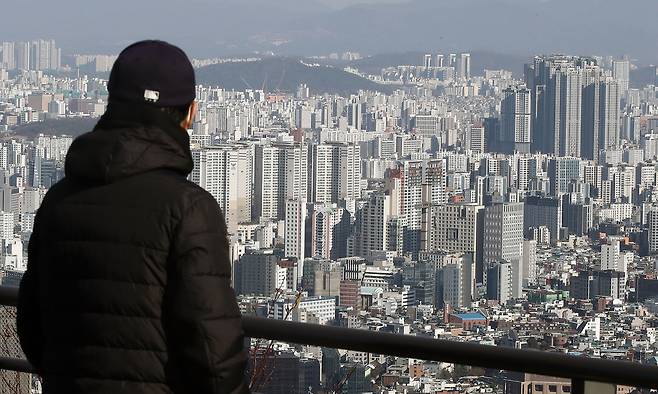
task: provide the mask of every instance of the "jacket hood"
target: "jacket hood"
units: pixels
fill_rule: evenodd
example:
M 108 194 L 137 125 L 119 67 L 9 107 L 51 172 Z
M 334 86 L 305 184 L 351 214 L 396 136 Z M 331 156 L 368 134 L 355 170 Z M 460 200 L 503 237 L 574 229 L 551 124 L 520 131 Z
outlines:
M 66 156 L 65 169 L 66 176 L 84 183 L 99 184 L 111 183 L 126 177 L 158 169 L 169 169 L 186 176 L 192 171 L 193 165 L 188 134 L 167 115 L 158 109 L 145 105 L 110 102 L 106 112 L 99 121 L 93 131 L 83 134 L 74 140 Z

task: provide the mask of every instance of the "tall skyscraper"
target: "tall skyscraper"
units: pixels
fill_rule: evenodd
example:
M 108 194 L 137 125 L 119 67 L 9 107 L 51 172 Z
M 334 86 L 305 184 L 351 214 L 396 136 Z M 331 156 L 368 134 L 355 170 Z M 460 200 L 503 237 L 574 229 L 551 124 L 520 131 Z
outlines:
M 502 147 L 508 147 L 508 153 L 518 152 L 523 153 L 529 153 L 532 140 L 532 103 L 530 90 L 523 86 L 511 87 L 504 90 L 501 105 L 501 117 L 500 122 L 502 142 Z
M 478 124 L 478 125 L 470 125 L 469 142 L 469 148 L 475 153 L 482 153 L 486 152 L 486 146 L 485 131 L 484 126 Z
M 424 67 L 425 69 L 429 69 L 432 65 L 432 55 L 430 54 L 425 54 L 424 57 Z
M 524 286 L 533 285 L 537 283 L 537 240 L 524 240 L 523 243 L 522 271 L 521 273 L 522 277 L 522 281 Z
M 363 207 L 356 214 L 356 218 L 354 234 L 354 246 L 353 250 L 355 256 L 367 256 L 370 252 L 377 251 L 395 251 L 398 245 L 399 225 L 399 190 L 392 188 L 388 190 L 377 191 L 371 192 Z
M 31 42 L 31 58 L 34 59 L 34 70 L 49 70 L 51 63 L 51 41 L 41 40 L 36 40 Z
M 347 212 L 344 208 L 340 208 L 335 204 L 329 204 L 317 203 L 307 205 L 308 209 L 306 222 L 307 231 L 306 248 L 308 257 L 319 257 L 327 259 L 334 259 L 346 256 L 346 241 L 348 234 L 350 224 L 350 218 L 349 214 L 345 217 Z
M 476 292 L 476 277 L 475 266 L 471 254 L 453 254 L 445 257 L 444 266 L 442 270 L 442 296 L 444 305 L 449 305 L 454 308 L 464 308 L 469 307 L 475 296 Z
M 524 230 L 528 231 L 531 227 L 536 229 L 542 226 L 547 227 L 550 233 L 550 238 L 551 242 L 556 242 L 559 238 L 559 233 L 562 226 L 562 202 L 561 198 L 542 197 L 540 196 L 529 196 L 525 198 L 524 224 Z
M 435 66 L 438 67 L 444 67 L 444 55 L 442 54 L 438 54 L 436 55 L 436 59 Z
M 467 253 L 472 255 L 474 262 L 479 269 L 477 273 L 478 280 L 483 278 L 482 266 L 483 256 L 482 235 L 484 206 L 475 204 L 446 204 L 444 205 L 432 205 L 424 208 L 421 226 L 420 247 L 422 251 L 449 251 L 455 253 Z
M 446 165 L 444 160 L 421 160 L 415 161 L 407 160 L 400 164 L 399 169 L 402 182 L 403 196 L 404 196 L 401 209 L 401 214 L 406 218 L 406 226 L 411 229 L 420 230 L 421 226 L 421 208 L 424 203 L 437 204 L 447 204 Z
M 619 86 L 616 80 L 605 76 L 594 59 L 559 55 L 552 56 L 539 56 L 535 58 L 534 64 L 526 67 L 526 82 L 532 93 L 533 117 L 534 150 L 557 155 L 597 159 L 599 150 L 618 145 L 619 133 Z
M 581 152 L 581 117 L 583 74 L 583 66 L 594 65 L 594 59 L 589 59 L 558 55 L 554 56 L 535 56 L 534 65 L 526 69 L 526 82 L 532 93 L 533 104 L 535 111 L 533 126 L 535 137 L 536 150 L 546 153 L 552 153 L 557 155 L 578 157 Z
M 652 207 L 647 214 L 648 230 L 648 239 L 649 253 L 654 254 L 658 253 L 658 207 Z
M 613 78 L 619 82 L 620 95 L 623 97 L 627 97 L 629 87 L 630 73 L 630 62 L 627 60 L 613 60 Z
M 459 79 L 466 80 L 470 79 L 471 75 L 471 58 L 470 53 L 461 53 L 457 61 L 457 76 Z
M 581 152 L 582 157 L 592 160 L 599 160 L 601 151 L 614 149 L 618 148 L 620 135 L 620 90 L 618 81 L 612 78 L 603 76 L 599 68 L 590 68 L 585 71 L 583 94 L 582 117 L 582 130 L 583 134 Z
M 344 199 L 356 199 L 360 197 L 361 183 L 361 166 L 360 145 L 356 144 L 334 143 L 312 145 L 312 177 L 310 184 L 310 194 L 312 201 L 319 203 L 337 203 Z
M 548 168 L 548 174 L 551 184 L 550 189 L 551 195 L 556 196 L 568 192 L 568 185 L 573 181 L 582 181 L 584 177 L 584 166 L 582 161 L 577 157 L 557 157 L 549 159 Z
M 286 283 L 286 268 L 279 266 L 280 257 L 269 250 L 263 250 L 246 254 L 242 256 L 235 266 L 235 289 L 238 294 L 251 294 L 265 296 L 273 296 L 277 289 L 285 289 Z
M 519 280 L 519 261 L 512 262 L 493 262 L 488 264 L 487 273 L 487 299 L 492 300 L 498 300 L 501 305 L 505 305 L 509 301 L 521 296 L 521 288 Z
M 190 176 L 191 180 L 209 192 L 217 201 L 224 214 L 229 233 L 235 233 L 238 224 L 251 221 L 252 213 L 252 191 L 251 187 L 252 171 L 252 151 L 250 147 L 235 145 L 228 145 L 216 147 L 199 148 L 191 150 L 194 163 L 194 168 Z
M 522 253 L 524 217 L 524 205 L 521 201 L 514 203 L 499 203 L 490 205 L 485 208 L 484 219 L 483 244 L 483 257 L 485 264 L 490 262 L 501 261 L 519 261 L 522 257 Z
M 31 56 L 30 43 L 28 42 L 19 42 L 15 44 L 16 54 L 16 67 L 20 70 L 28 70 L 32 69 L 34 60 Z
M 284 253 L 286 258 L 295 257 L 298 261 L 298 278 L 303 277 L 303 264 L 305 257 L 306 215 L 307 211 L 305 202 L 295 199 L 286 200 L 286 207 L 284 229 Z
M 254 172 L 254 186 L 252 210 L 252 217 L 256 220 L 263 218 L 284 220 L 286 201 L 290 199 L 296 199 L 304 202 L 308 201 L 307 193 L 308 185 L 308 147 L 304 144 L 272 144 L 270 145 L 258 145 L 255 149 Z
M 16 68 L 15 47 L 14 42 L 2 42 L 2 57 L 0 63 L 0 68 L 4 68 L 8 70 L 13 70 Z
M 448 66 L 451 67 L 457 67 L 457 54 L 451 53 L 449 55 L 449 59 Z

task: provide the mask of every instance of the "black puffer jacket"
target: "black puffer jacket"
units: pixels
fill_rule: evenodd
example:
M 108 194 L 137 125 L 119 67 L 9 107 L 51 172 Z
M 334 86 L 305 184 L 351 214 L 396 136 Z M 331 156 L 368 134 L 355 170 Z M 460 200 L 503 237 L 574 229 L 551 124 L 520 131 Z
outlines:
M 243 379 L 246 360 L 239 310 L 231 287 L 227 234 L 222 213 L 211 195 L 185 178 L 193 166 L 187 134 L 160 111 L 146 107 L 139 110 L 116 103 L 111 105 L 94 130 L 77 138 L 73 143 L 66 158 L 66 177 L 49 190 L 38 212 L 29 246 L 29 264 L 20 286 L 17 324 L 22 347 L 29 360 L 43 377 L 44 393 L 141 393 L 235 393 L 248 391 Z

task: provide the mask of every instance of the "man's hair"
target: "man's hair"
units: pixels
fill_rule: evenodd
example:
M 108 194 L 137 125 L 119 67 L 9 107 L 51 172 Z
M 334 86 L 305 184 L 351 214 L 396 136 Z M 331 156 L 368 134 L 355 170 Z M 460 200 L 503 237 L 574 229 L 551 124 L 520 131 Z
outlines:
M 193 103 L 190 103 L 182 106 L 168 107 L 163 107 L 159 109 L 165 113 L 177 124 L 179 124 L 185 120 L 188 114 L 190 107 Z

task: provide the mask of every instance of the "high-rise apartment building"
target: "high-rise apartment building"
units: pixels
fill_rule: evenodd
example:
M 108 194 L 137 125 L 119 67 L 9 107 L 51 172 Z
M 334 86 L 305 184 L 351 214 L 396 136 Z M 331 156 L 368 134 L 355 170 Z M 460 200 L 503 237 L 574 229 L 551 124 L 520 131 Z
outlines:
M 16 63 L 15 42 L 2 42 L 2 56 L 0 62 L 0 67 L 9 70 L 14 70 L 16 67 Z
M 337 203 L 345 199 L 355 200 L 360 197 L 361 183 L 361 158 L 360 144 L 330 143 L 312 145 L 311 154 L 312 167 L 309 193 L 313 202 L 322 203 Z
M 486 146 L 485 131 L 484 126 L 480 125 L 471 125 L 469 135 L 469 149 L 476 153 L 482 153 L 486 152 Z
M 518 86 L 516 87 L 510 87 L 504 90 L 501 105 L 501 115 L 500 124 L 502 141 L 502 147 L 507 148 L 508 153 L 518 152 L 523 153 L 529 153 L 532 140 L 532 103 L 530 90 L 524 86 Z
M 452 253 L 458 253 L 471 254 L 473 262 L 479 267 L 478 273 L 478 279 L 482 279 L 483 274 L 482 267 L 483 256 L 482 235 L 484 216 L 484 206 L 476 204 L 447 204 L 443 205 L 431 205 L 423 208 L 420 242 L 420 249 L 424 251 L 448 251 Z
M 556 197 L 528 196 L 524 201 L 524 230 L 527 231 L 531 228 L 537 229 L 543 226 L 548 229 L 551 242 L 556 242 L 559 238 L 559 233 L 562 226 L 562 200 Z
M 456 72 L 457 70 L 457 76 L 459 79 L 466 80 L 470 79 L 471 75 L 471 55 L 468 53 L 461 53 L 457 59 Z
M 285 220 L 284 225 L 284 253 L 287 258 L 296 258 L 298 261 L 298 277 L 301 278 L 303 273 L 303 264 L 305 257 L 306 215 L 307 211 L 306 206 L 306 202 L 295 199 L 286 200 Z
M 543 152 L 564 156 L 568 155 L 576 157 L 581 153 L 581 118 L 583 66 L 593 64 L 593 60 L 583 59 L 566 56 L 535 57 L 533 67 L 526 69 L 526 81 L 533 94 L 533 104 L 535 111 L 533 126 L 535 137 L 536 150 Z
M 616 149 L 619 143 L 620 135 L 620 101 L 621 97 L 619 83 L 613 78 L 604 76 L 598 67 L 591 67 L 585 70 L 583 85 L 582 126 L 582 145 L 581 154 L 583 158 L 598 160 L 601 152 L 605 150 Z
M 327 259 L 336 259 L 346 256 L 346 241 L 348 234 L 350 223 L 350 217 L 348 212 L 343 208 L 338 207 L 336 204 L 326 204 L 318 203 L 316 204 L 307 204 L 308 210 L 306 222 L 307 233 L 306 244 L 306 250 L 309 257 L 319 257 Z
M 626 97 L 628 93 L 630 77 L 630 62 L 627 60 L 613 60 L 613 78 L 617 80 L 619 84 L 620 91 L 621 97 Z
M 503 261 L 520 261 L 522 258 L 522 250 L 524 235 L 524 202 L 516 202 L 514 203 L 498 203 L 487 206 L 484 211 L 483 252 L 483 259 L 485 264 L 490 262 Z
M 28 70 L 33 69 L 34 65 L 34 61 L 31 57 L 30 42 L 19 42 L 15 44 L 16 56 L 16 67 L 20 70 Z
M 600 150 L 610 146 L 617 146 L 619 137 L 619 86 L 617 80 L 605 76 L 594 59 L 588 58 L 558 55 L 536 57 L 533 65 L 526 67 L 526 82 L 532 94 L 533 118 L 534 150 L 561 156 L 583 157 L 596 159 Z
M 425 69 L 429 69 L 432 65 L 432 55 L 430 54 L 425 54 L 424 57 L 424 67 Z
M 388 224 L 391 217 L 391 199 L 389 195 L 383 192 L 374 192 L 370 196 L 362 208 L 357 214 L 357 218 L 354 242 L 354 256 L 365 256 L 372 251 L 383 251 L 388 250 L 389 240 L 390 235 L 388 229 Z
M 445 257 L 444 265 L 442 269 L 441 277 L 442 297 L 444 305 L 449 305 L 454 308 L 464 308 L 469 307 L 476 294 L 476 278 L 475 265 L 470 254 L 453 254 Z
M 308 149 L 306 144 L 272 144 L 270 145 L 257 145 L 255 149 L 254 172 L 254 185 L 252 209 L 252 216 L 253 220 L 266 219 L 276 219 L 285 220 L 286 200 L 295 199 L 304 202 L 308 201 L 307 193 L 308 183 Z
M 54 40 L 35 40 L 30 42 L 3 42 L 1 47 L 2 51 L 2 57 L 0 57 L 0 68 L 27 70 L 58 70 L 61 66 L 61 48 L 58 48 Z
M 548 175 L 551 183 L 550 188 L 551 195 L 556 196 L 568 192 L 568 185 L 573 181 L 582 181 L 584 176 L 583 161 L 577 157 L 556 157 L 550 159 L 548 165 Z
M 651 207 L 647 214 L 648 234 L 648 239 L 649 253 L 654 254 L 658 253 L 658 207 Z
M 509 301 L 521 296 L 521 284 L 519 280 L 519 267 L 520 263 L 518 260 L 514 262 L 493 262 L 488 264 L 487 273 L 487 299 L 492 300 L 498 300 L 501 305 L 505 305 Z
M 209 192 L 217 201 L 224 214 L 229 233 L 235 233 L 238 224 L 251 221 L 252 215 L 252 191 L 251 187 L 252 171 L 252 151 L 249 147 L 237 145 L 228 145 L 199 148 L 192 149 L 192 156 L 194 163 L 194 167 L 189 179 Z
M 275 294 L 277 289 L 286 289 L 286 268 L 279 266 L 280 257 L 271 250 L 261 250 L 257 252 L 248 253 L 242 256 L 234 267 L 235 287 L 237 294 L 249 294 L 265 296 L 271 296 Z
M 447 204 L 446 163 L 444 159 L 435 159 L 433 160 L 406 160 L 400 164 L 398 168 L 402 183 L 403 195 L 401 207 L 401 213 L 405 218 L 406 225 L 409 229 L 418 230 L 421 228 L 421 209 L 424 203 L 435 204 Z
M 628 265 L 632 260 L 632 252 L 628 257 L 628 253 L 620 251 L 620 239 L 611 238 L 608 243 L 601 245 L 601 256 L 600 269 L 604 271 L 608 270 L 628 273 Z
M 522 266 L 521 273 L 523 286 L 533 285 L 537 283 L 537 240 L 524 240 L 523 243 Z

